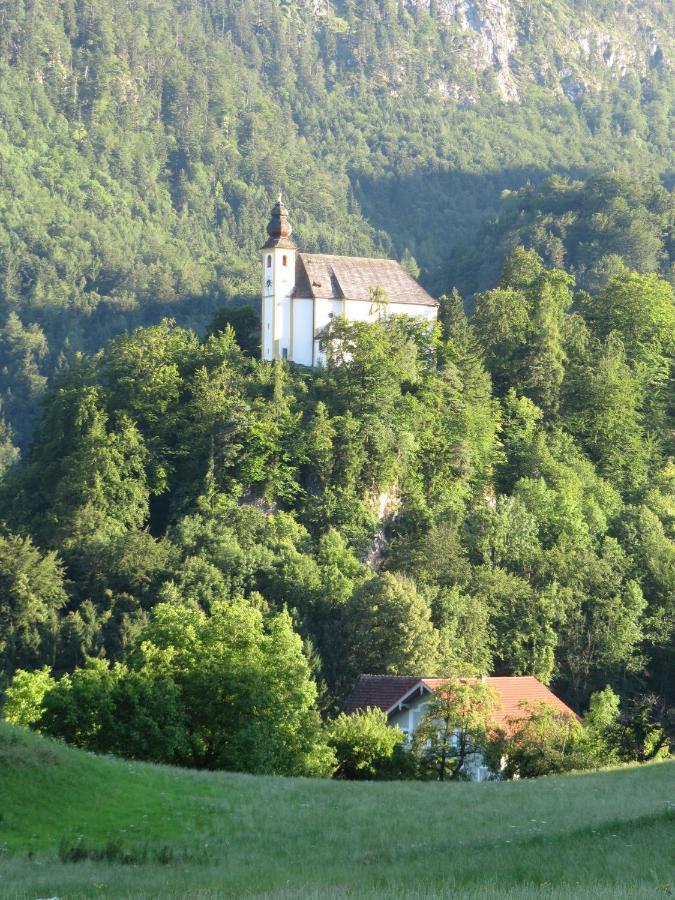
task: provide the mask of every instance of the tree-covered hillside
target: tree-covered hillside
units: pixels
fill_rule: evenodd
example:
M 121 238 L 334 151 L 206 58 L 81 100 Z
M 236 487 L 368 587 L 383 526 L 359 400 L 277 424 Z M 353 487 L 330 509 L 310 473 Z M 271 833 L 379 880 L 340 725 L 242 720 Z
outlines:
M 672 287 L 658 276 L 618 268 L 598 293 L 575 292 L 571 275 L 545 267 L 535 252 L 517 248 L 508 258 L 497 286 L 478 295 L 469 319 L 457 294 L 443 300 L 439 328 L 396 315 L 371 325 L 334 319 L 324 338 L 329 365 L 314 370 L 257 360 L 242 353 L 229 326 L 205 339 L 168 321 L 117 338 L 95 356 L 81 357 L 60 375 L 25 463 L 7 473 L 0 495 L 0 594 L 0 671 L 5 685 L 18 668 L 36 673 L 12 688 L 21 718 L 83 746 L 196 765 L 293 773 L 324 771 L 327 762 L 316 712 L 338 706 L 359 673 L 533 674 L 553 687 L 577 709 L 585 709 L 592 694 L 610 684 L 622 700 L 621 758 L 646 758 L 663 748 L 660 726 L 671 722 L 675 579 L 672 369 L 675 353 L 675 310 Z
M 595 176 L 581 182 L 554 176 L 535 189 L 530 184 L 516 192 L 504 192 L 497 217 L 484 221 L 476 235 L 454 259 L 450 269 L 442 272 L 441 277 L 462 288 L 468 296 L 493 285 L 506 258 L 519 244 L 535 249 L 549 265 L 566 270 L 575 277 L 577 287 L 595 292 L 601 291 L 610 278 L 625 267 L 644 273 L 659 273 L 672 283 L 675 272 L 675 194 L 650 178 L 633 179 L 613 174 Z
M 668 116 L 673 93 L 668 4 L 655 0 L 636 6 L 599 0 L 552 0 L 539 10 L 520 0 L 316 2 L 261 0 L 146 0 L 76 3 L 71 0 L 14 0 L 0 3 L 0 383 L 5 422 L 0 427 L 4 465 L 27 443 L 44 383 L 80 349 L 94 351 L 118 332 L 168 316 L 203 329 L 215 307 L 257 291 L 257 252 L 272 195 L 282 187 L 293 210 L 297 239 L 304 248 L 349 253 L 413 254 L 434 290 L 447 290 L 455 279 L 457 249 L 498 204 L 500 193 L 559 172 L 577 175 L 615 168 L 667 177 L 673 158 Z

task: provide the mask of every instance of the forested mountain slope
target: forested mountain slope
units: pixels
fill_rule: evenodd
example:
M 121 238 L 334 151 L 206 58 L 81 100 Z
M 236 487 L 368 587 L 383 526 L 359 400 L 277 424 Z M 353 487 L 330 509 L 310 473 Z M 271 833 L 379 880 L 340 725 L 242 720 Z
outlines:
M 504 192 L 498 215 L 485 221 L 470 242 L 456 254 L 444 276 L 463 288 L 468 299 L 477 290 L 489 288 L 497 279 L 505 258 L 519 244 L 535 249 L 549 265 L 564 269 L 574 276 L 578 288 L 594 291 L 601 290 L 610 278 L 624 266 L 643 273 L 658 272 L 672 282 L 675 269 L 675 195 L 654 179 L 644 177 L 637 179 L 614 174 L 594 176 L 582 181 L 553 176 L 538 187 L 528 185 L 515 192 Z
M 668 177 L 673 160 L 668 120 L 672 91 L 672 38 L 668 5 L 658 0 L 638 4 L 555 0 L 544 4 L 482 0 L 415 2 L 277 2 L 273 0 L 146 0 L 76 3 L 69 0 L 5 0 L 0 6 L 0 391 L 11 434 L 2 426 L 2 462 L 10 462 L 31 433 L 36 402 L 48 378 L 79 349 L 94 350 L 119 331 L 169 315 L 203 328 L 213 310 L 231 298 L 257 290 L 257 251 L 271 196 L 282 187 L 292 208 L 298 243 L 309 249 L 349 253 L 414 254 L 432 290 L 447 290 L 458 279 L 457 248 L 498 204 L 499 193 L 556 172 L 579 174 L 616 168 Z

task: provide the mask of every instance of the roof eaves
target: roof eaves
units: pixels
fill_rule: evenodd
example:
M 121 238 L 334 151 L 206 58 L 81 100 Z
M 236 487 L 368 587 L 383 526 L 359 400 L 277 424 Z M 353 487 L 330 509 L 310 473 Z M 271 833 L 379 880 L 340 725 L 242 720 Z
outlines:
M 420 678 L 417 682 L 402 695 L 390 708 L 385 711 L 386 715 L 388 716 L 399 707 L 421 687 L 423 687 L 427 692 L 432 693 L 431 689 L 424 683 L 424 679 Z

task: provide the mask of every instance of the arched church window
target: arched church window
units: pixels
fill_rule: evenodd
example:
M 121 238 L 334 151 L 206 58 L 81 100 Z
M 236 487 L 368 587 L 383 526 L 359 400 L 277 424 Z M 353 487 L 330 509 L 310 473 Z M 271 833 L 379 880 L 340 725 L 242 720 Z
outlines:
M 267 258 L 267 264 L 266 262 L 267 267 L 271 267 L 272 261 L 271 255 L 268 255 Z
M 287 266 L 287 256 L 284 255 L 283 258 L 282 262 L 283 266 Z

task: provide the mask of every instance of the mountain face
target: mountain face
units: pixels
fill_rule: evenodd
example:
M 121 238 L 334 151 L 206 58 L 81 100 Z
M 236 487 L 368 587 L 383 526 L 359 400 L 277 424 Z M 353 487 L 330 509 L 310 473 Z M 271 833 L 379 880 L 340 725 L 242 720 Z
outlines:
M 497 94 L 505 101 L 522 102 L 522 88 L 529 83 L 537 85 L 553 95 L 575 100 L 584 94 L 601 90 L 616 80 L 630 74 L 640 77 L 672 58 L 673 44 L 672 25 L 660 3 L 574 2 L 555 1 L 536 3 L 526 0 L 406 0 L 400 4 L 380 2 L 372 10 L 375 22 L 385 22 L 396 13 L 400 19 L 410 15 L 415 22 L 425 22 L 425 29 L 438 32 L 445 46 L 440 59 L 440 69 L 447 75 L 429 83 L 430 89 L 449 101 L 477 103 L 481 92 L 468 87 L 471 77 L 491 72 Z M 318 20 L 317 27 L 352 35 L 348 19 L 355 14 L 355 4 L 332 4 L 327 0 L 305 0 L 299 5 Z M 389 79 L 392 87 L 402 80 L 394 75 Z M 355 48 L 354 63 L 358 63 L 361 51 Z M 345 18 L 337 16 L 338 9 Z
M 79 349 L 94 350 L 120 331 L 169 315 L 199 328 L 228 300 L 257 294 L 259 248 L 272 197 L 283 188 L 299 244 L 309 250 L 416 257 L 428 288 L 439 293 L 452 287 L 458 251 L 498 207 L 500 194 L 557 173 L 577 177 L 612 169 L 664 177 L 674 168 L 668 117 L 673 90 L 673 21 L 667 2 L 449 0 L 91 0 L 0 0 L 0 398 L 17 443 L 24 444 L 31 429 L 29 413 L 49 376 Z

